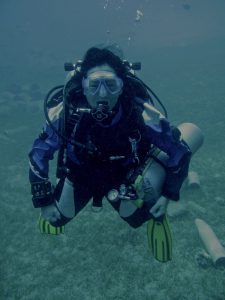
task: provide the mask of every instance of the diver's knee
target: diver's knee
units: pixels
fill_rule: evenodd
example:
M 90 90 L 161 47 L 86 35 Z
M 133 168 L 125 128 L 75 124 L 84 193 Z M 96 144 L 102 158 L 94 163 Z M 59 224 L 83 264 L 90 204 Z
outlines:
M 124 221 L 128 223 L 131 227 L 135 229 L 140 227 L 153 216 L 150 214 L 148 205 L 144 202 L 143 206 L 142 207 L 137 209 L 134 213 L 129 216 L 125 217 L 121 217 Z
M 129 226 L 135 229 L 139 228 L 143 223 L 143 220 L 140 220 L 139 218 L 139 220 L 134 217 L 129 217 L 127 218 L 121 218 L 127 223 L 128 223 Z

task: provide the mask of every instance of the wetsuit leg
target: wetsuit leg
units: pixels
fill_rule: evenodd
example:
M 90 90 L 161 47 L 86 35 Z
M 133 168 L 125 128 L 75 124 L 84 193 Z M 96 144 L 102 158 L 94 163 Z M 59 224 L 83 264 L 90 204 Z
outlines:
M 67 179 L 60 180 L 57 185 L 54 193 L 56 201 L 56 207 L 60 213 L 61 217 L 61 219 L 53 223 L 50 223 L 54 226 L 60 226 L 64 225 L 74 218 L 87 204 L 92 197 L 92 194 L 90 190 L 85 186 L 80 184 L 76 184 L 72 183 L 69 179 L 65 178 Z
M 140 227 L 140 226 L 152 217 L 150 213 L 149 212 L 149 207 L 144 203 L 142 207 L 141 208 L 137 208 L 130 216 L 126 217 L 122 217 L 120 216 L 124 221 L 128 223 L 131 227 L 136 228 Z M 120 211 L 120 206 L 121 200 L 118 201 L 113 203 L 109 201 L 109 202 L 118 213 L 120 214 L 119 209 Z

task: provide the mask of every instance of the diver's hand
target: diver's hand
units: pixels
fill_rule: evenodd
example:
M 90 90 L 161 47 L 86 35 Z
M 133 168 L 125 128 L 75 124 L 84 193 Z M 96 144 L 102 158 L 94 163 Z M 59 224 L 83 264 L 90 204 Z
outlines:
M 48 206 L 41 207 L 41 214 L 43 218 L 47 221 L 51 223 L 53 223 L 60 219 L 61 217 L 59 212 L 56 207 L 54 203 Z
M 165 214 L 167 210 L 168 202 L 169 204 L 169 199 L 168 199 L 163 196 L 162 195 L 152 207 L 150 210 L 150 213 L 156 218 L 157 218 Z

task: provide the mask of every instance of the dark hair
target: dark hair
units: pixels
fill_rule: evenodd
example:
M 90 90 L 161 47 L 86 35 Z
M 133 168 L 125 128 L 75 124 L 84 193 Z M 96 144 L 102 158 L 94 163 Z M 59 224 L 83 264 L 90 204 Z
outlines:
M 89 69 L 105 64 L 107 64 L 112 68 L 113 68 L 116 73 L 119 77 L 124 78 L 127 72 L 127 70 L 121 58 L 105 47 L 103 48 L 102 48 L 93 47 L 88 50 L 84 56 L 83 61 L 81 67 L 81 72 L 83 76 L 87 76 L 86 75 Z

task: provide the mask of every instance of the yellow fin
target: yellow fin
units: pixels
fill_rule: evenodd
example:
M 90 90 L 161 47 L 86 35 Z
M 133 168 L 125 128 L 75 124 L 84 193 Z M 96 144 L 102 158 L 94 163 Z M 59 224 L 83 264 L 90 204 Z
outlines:
M 153 218 L 148 221 L 147 226 L 147 235 L 149 248 L 155 259 L 161 262 L 166 262 L 172 259 L 172 237 L 170 228 L 167 216 L 165 215 L 161 221 L 157 220 Z
M 47 221 L 40 215 L 39 217 L 38 224 L 39 229 L 41 233 L 46 234 L 57 235 L 66 233 L 65 232 L 65 228 L 64 226 L 56 227 L 52 225 Z

